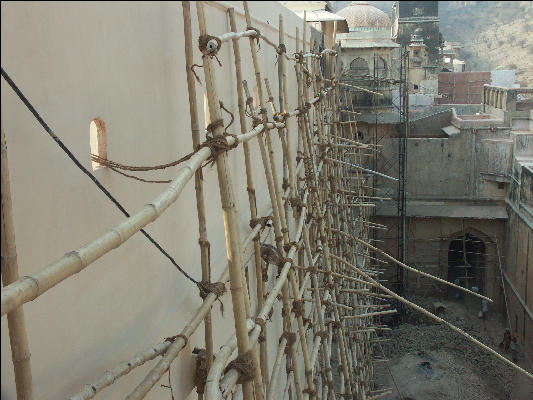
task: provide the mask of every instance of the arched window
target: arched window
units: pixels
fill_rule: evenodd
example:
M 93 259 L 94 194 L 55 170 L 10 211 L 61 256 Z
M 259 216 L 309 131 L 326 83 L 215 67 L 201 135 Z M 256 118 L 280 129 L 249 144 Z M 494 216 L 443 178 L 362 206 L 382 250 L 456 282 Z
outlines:
M 90 124 L 90 149 L 91 153 L 104 159 L 107 159 L 107 151 L 106 130 L 104 121 L 99 118 L 95 118 Z M 105 167 L 105 166 L 96 161 L 91 160 L 92 169 L 95 170 Z
M 379 57 L 378 57 L 376 61 L 376 66 L 375 66 L 377 78 L 386 78 L 387 76 L 387 66 L 386 62 L 383 58 Z
M 359 57 L 355 59 L 350 63 L 350 72 L 356 75 L 368 75 L 369 73 L 369 67 L 367 62 L 362 58 Z

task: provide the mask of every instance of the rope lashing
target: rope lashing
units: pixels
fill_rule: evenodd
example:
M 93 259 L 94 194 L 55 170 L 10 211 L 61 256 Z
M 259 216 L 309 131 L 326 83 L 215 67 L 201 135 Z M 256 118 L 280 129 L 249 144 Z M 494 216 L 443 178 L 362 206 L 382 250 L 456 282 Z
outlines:
M 186 336 L 182 334 L 179 334 L 177 335 L 165 338 L 164 341 L 165 342 L 169 342 L 173 343 L 177 338 L 182 338 L 184 341 L 184 347 L 187 346 L 189 338 Z
M 259 336 L 258 340 L 260 343 L 265 341 L 266 339 L 266 322 L 264 319 L 256 317 L 253 321 L 261 327 L 261 332 Z
M 211 293 L 215 294 L 217 299 L 221 296 L 226 292 L 226 288 L 224 282 L 218 282 L 212 283 L 204 280 L 197 283 L 200 293 L 200 297 L 204 300 Z
M 327 339 L 329 335 L 327 331 L 323 330 L 319 331 L 317 331 L 314 336 L 316 337 L 320 337 L 323 342 Z
M 287 346 L 289 346 L 293 345 L 296 341 L 297 338 L 296 333 L 292 332 L 284 331 L 280 337 L 278 342 L 282 342 L 280 341 L 285 338 L 287 341 Z
M 263 38 L 264 41 L 266 39 L 261 34 L 260 30 L 256 28 L 251 26 L 247 26 L 246 29 L 247 31 L 251 30 L 256 32 L 257 33 L 253 36 L 256 41 L 258 48 L 259 50 L 260 48 L 260 38 Z
M 296 317 L 303 317 L 305 312 L 304 301 L 302 300 L 294 300 L 292 305 L 293 309 L 293 311 Z
M 277 112 L 273 114 L 273 117 L 276 122 L 285 123 L 288 117 L 290 117 L 290 114 L 287 112 Z
M 267 216 L 263 217 L 253 218 L 250 220 L 250 226 L 253 230 L 257 224 L 261 224 L 262 229 L 263 229 L 267 226 L 272 226 L 269 224 L 269 220 L 270 222 L 272 218 L 271 216 Z
M 296 197 L 293 197 L 289 199 L 289 203 L 291 207 L 296 207 L 299 214 L 300 212 L 301 214 L 302 209 L 307 206 L 306 205 L 300 198 Z
M 294 241 L 290 241 L 290 242 L 285 245 L 284 244 L 284 249 L 287 254 L 290 250 L 292 246 L 295 246 L 297 250 L 298 248 L 299 250 L 299 246 L 298 242 Z
M 224 105 L 222 101 L 219 101 L 220 107 L 220 108 L 230 115 L 231 119 L 230 123 L 225 127 L 225 132 L 226 136 L 228 134 L 227 129 L 233 124 L 234 120 L 234 114 L 227 109 Z
M 204 393 L 205 385 L 207 378 L 208 374 L 206 358 L 206 350 L 201 348 L 196 356 L 196 364 L 194 380 L 194 385 L 196 388 L 198 394 L 200 395 Z
M 223 66 L 217 56 L 217 54 L 221 46 L 221 41 L 218 37 L 210 35 L 201 35 L 198 40 L 198 44 L 199 48 L 203 55 L 203 57 L 208 56 L 216 59 L 219 65 L 219 66 Z
M 253 359 L 253 355 L 251 350 L 243 353 L 236 358 L 228 364 L 223 373 L 227 373 L 229 370 L 234 369 L 239 373 L 239 377 L 236 383 L 240 384 L 252 380 L 255 374 L 256 366 Z

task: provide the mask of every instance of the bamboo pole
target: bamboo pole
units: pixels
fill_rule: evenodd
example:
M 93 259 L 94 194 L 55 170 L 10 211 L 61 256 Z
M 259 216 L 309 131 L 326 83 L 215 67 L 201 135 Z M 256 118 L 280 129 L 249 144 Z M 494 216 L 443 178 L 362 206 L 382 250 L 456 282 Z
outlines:
M 190 5 L 189 1 L 182 1 L 184 28 L 185 50 L 185 63 L 189 101 L 189 106 L 191 122 L 191 129 L 193 145 L 193 150 L 197 151 L 200 145 L 200 132 L 199 128 L 195 79 L 192 69 L 193 61 L 193 51 L 191 22 Z M 210 282 L 211 278 L 210 263 L 210 246 L 207 240 L 207 233 L 202 169 L 195 171 L 195 188 L 199 230 L 199 240 L 201 255 L 202 281 L 206 282 Z M 207 311 L 204 321 L 204 337 L 206 352 L 206 359 L 205 360 L 207 370 L 211 367 L 213 356 L 213 334 L 211 316 L 211 312 Z M 199 396 L 203 394 L 203 387 L 198 388 Z
M 1 137 L 1 215 L 2 219 L 1 236 L 1 247 L 2 251 L 1 262 L 2 283 L 5 287 L 19 279 L 18 265 L 12 206 L 6 138 L 3 125 L 3 120 L 0 121 Z M 30 353 L 26 330 L 23 307 L 18 307 L 9 312 L 7 316 L 11 353 L 14 371 L 17 399 L 31 400 L 33 397 L 32 374 L 30 360 Z
M 232 178 L 228 162 L 228 157 L 226 153 L 221 153 L 216 160 L 217 170 L 226 238 L 226 247 L 229 265 L 231 291 L 238 352 L 239 356 L 244 356 L 250 349 L 248 330 L 246 326 L 246 316 L 242 269 L 242 251 L 240 247 L 240 230 Z M 209 114 L 214 122 L 222 118 L 216 84 L 216 80 L 212 66 L 212 59 L 208 56 L 203 56 L 203 63 L 206 89 L 209 109 Z M 202 0 L 196 2 L 200 35 L 207 35 L 207 29 Z M 247 381 L 242 384 L 244 400 L 250 400 L 254 398 L 253 391 L 253 381 Z M 224 127 L 219 125 L 213 131 L 213 137 L 224 136 Z M 259 372 L 261 366 L 257 365 L 257 369 Z M 257 384 L 257 373 L 254 379 Z
M 245 104 L 243 96 L 243 91 L 240 50 L 238 40 L 234 39 L 233 43 L 234 57 L 236 76 L 239 117 L 241 132 L 246 132 Z M 247 181 L 247 188 L 249 201 L 250 213 L 252 220 L 257 218 L 256 196 L 252 173 L 252 162 L 248 143 L 244 143 L 243 148 L 245 159 L 245 166 Z M 254 238 L 254 254 L 255 266 L 257 307 L 260 309 L 263 303 L 263 298 L 265 289 L 262 277 L 262 260 L 260 254 L 260 247 L 259 238 Z M 266 334 L 264 334 L 264 340 L 260 345 L 260 356 L 261 370 L 263 374 L 263 382 L 265 386 L 268 385 L 268 364 L 267 343 Z M 228 14 L 232 31 L 236 31 L 235 17 L 233 8 L 228 8 Z

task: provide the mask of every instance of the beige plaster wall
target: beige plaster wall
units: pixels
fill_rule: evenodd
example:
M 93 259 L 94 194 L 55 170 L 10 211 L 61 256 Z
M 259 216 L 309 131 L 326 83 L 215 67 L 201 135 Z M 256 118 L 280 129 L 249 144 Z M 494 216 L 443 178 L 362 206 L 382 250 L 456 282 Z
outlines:
M 179 2 L 45 2 L 27 3 L 1 2 L 1 64 L 43 116 L 50 126 L 87 168 L 92 168 L 89 156 L 89 123 L 98 116 L 106 123 L 109 159 L 142 166 L 173 161 L 192 150 L 184 54 L 182 7 Z M 126 243 L 24 307 L 27 324 L 36 399 L 55 399 L 70 396 L 113 366 L 132 357 L 135 353 L 179 332 L 201 303 L 197 290 L 139 232 Z M 34 274 L 66 253 L 85 244 L 124 219 L 122 213 L 68 160 L 2 79 L 2 122 L 6 132 L 12 187 L 20 276 Z M 194 184 L 189 182 L 180 199 L 146 230 L 197 280 L 201 277 Z M 208 228 L 214 280 L 226 266 L 225 240 L 215 168 L 205 167 L 204 174 Z M 127 179 L 103 168 L 94 173 L 129 211 L 134 212 L 165 189 L 166 185 L 148 184 Z M 294 53 L 296 26 L 302 31 L 302 20 L 275 2 L 249 2 L 255 27 L 277 43 L 278 14 L 284 14 L 288 54 Z M 191 397 L 194 364 L 191 349 L 204 346 L 202 325 L 171 369 L 176 400 Z M 225 106 L 237 114 L 232 46 L 226 43 L 218 54 L 223 67 L 216 67 L 218 93 Z M 242 237 L 250 230 L 243 154 L 240 148 L 229 156 L 240 214 Z M 235 6 L 239 30 L 245 27 L 241 2 L 209 2 L 206 10 L 209 34 L 221 34 L 230 30 L 225 7 Z M 6 318 L 1 318 L 1 399 L 15 399 L 15 392 Z M 218 305 L 214 306 L 215 350 L 233 334 L 233 322 L 230 295 L 225 295 L 225 313 L 221 315 Z M 105 399 L 123 398 L 155 364 L 153 360 L 120 380 L 97 398 Z M 270 207 L 257 142 L 251 142 L 259 212 L 264 216 Z M 259 54 L 264 76 L 270 79 L 277 99 L 277 70 L 274 49 L 262 44 Z M 248 40 L 240 40 L 244 78 L 255 87 Z M 288 65 L 290 104 L 297 107 L 294 70 Z M 169 399 L 170 394 L 157 383 L 147 399 Z M 269 344 L 276 347 L 281 321 L 274 319 L 275 329 L 269 331 Z M 205 85 L 197 85 L 200 117 L 203 121 Z M 176 169 L 144 176 L 171 179 Z M 196 9 L 192 6 L 194 43 L 198 36 Z M 281 148 L 274 139 L 276 157 L 281 160 Z M 200 52 L 195 49 L 194 60 L 201 64 Z M 237 117 L 232 131 L 239 132 Z M 286 380 L 280 379 L 280 391 Z M 251 254 L 248 248 L 244 260 Z

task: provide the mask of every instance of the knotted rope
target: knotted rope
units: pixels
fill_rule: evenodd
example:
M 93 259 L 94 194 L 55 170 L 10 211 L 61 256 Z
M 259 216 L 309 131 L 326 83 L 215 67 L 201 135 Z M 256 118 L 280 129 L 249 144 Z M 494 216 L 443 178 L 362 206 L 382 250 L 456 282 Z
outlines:
M 252 351 L 250 350 L 244 353 L 243 353 L 236 358 L 228 364 L 224 371 L 224 374 L 228 372 L 229 370 L 234 369 L 239 373 L 239 377 L 237 381 L 238 384 L 241 384 L 250 380 L 252 380 L 255 374 L 256 367 L 253 358 Z

